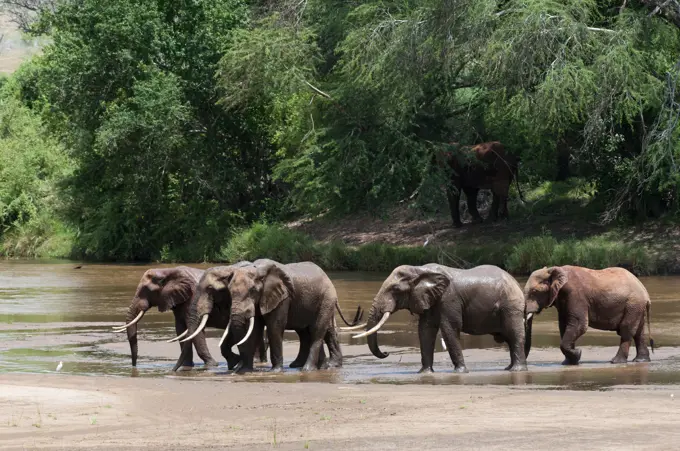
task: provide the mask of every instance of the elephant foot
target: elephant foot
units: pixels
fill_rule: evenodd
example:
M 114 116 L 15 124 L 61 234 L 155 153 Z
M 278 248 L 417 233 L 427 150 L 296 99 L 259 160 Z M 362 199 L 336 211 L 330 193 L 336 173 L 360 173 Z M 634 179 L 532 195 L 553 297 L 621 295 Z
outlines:
M 245 367 L 241 366 L 233 372 L 236 374 L 244 374 L 251 373 L 255 370 L 251 367 Z
M 269 373 L 282 373 L 283 371 L 283 367 L 279 365 L 277 365 L 268 370 Z
M 460 366 L 456 366 L 453 371 L 455 373 L 467 373 L 469 372 L 465 365 L 461 365 Z
M 207 367 L 216 367 L 218 366 L 218 362 L 213 359 L 205 361 L 204 362 L 204 366 Z
M 256 363 L 267 363 L 268 361 L 267 357 L 263 357 L 265 358 L 255 356 L 253 360 L 255 364 Z
M 582 353 L 581 349 L 576 349 L 571 351 L 574 353 L 570 355 L 566 354 L 565 355 L 565 359 L 562 363 L 562 365 L 577 365 L 579 364 Z
M 341 368 L 342 366 L 342 362 L 340 361 L 328 360 L 324 362 L 324 368 Z
M 194 365 L 192 364 L 190 365 L 183 365 L 177 370 L 180 371 L 191 371 L 194 369 Z
M 305 363 L 304 361 L 298 360 L 297 359 L 290 363 L 289 368 L 301 368 Z
M 309 372 L 314 371 L 318 369 L 316 366 L 317 365 L 308 364 L 306 363 L 301 369 L 302 372 Z
M 633 362 L 637 363 L 644 362 L 650 362 L 651 360 L 649 356 L 650 355 L 646 355 L 641 356 L 636 356 L 635 360 L 634 358 L 633 361 Z
M 418 372 L 418 374 L 429 374 L 434 373 L 434 371 L 432 367 L 422 367 Z
M 515 372 L 521 372 L 528 371 L 528 369 L 526 363 L 521 364 L 517 363 L 518 364 L 512 364 L 505 368 L 506 371 Z
M 616 355 L 610 362 L 610 363 L 615 364 L 622 364 L 627 363 L 627 357 L 620 356 Z

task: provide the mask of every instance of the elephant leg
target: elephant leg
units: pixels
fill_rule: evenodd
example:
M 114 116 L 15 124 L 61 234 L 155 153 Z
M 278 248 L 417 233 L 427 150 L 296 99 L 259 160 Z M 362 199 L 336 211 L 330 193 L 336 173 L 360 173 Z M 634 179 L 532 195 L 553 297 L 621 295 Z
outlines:
M 439 312 L 434 312 L 435 309 L 429 309 L 422 313 L 419 318 L 418 331 L 420 345 L 421 359 L 421 368 L 418 373 L 430 373 L 434 372 L 433 367 L 434 353 L 437 334 L 439 330 Z
M 621 330 L 618 334 L 621 336 L 619 348 L 616 355 L 614 357 L 610 362 L 613 364 L 627 363 L 632 336 L 628 331 Z
M 314 326 L 310 326 L 310 332 L 311 338 L 309 355 L 305 364 L 302 368 L 302 371 L 311 371 L 318 368 L 320 355 L 323 349 L 324 336 L 325 336 L 327 330 Z
M 587 331 L 587 321 L 581 320 L 574 318 L 570 318 L 570 321 L 567 322 L 564 334 L 561 340 L 560 348 L 566 359 L 563 361 L 563 365 L 577 365 L 580 360 L 582 351 L 575 348 L 575 342 Z
M 467 188 L 464 190 L 466 197 L 469 211 L 473 219 L 473 222 L 479 223 L 484 222 L 477 208 L 477 199 L 479 190 L 476 188 Z
M 241 368 L 241 356 L 233 352 L 232 348 L 235 343 L 227 338 L 222 344 L 220 348 L 221 354 L 225 358 L 227 362 L 227 366 L 229 370 L 237 370 Z
M 498 216 L 499 208 L 501 200 L 499 195 L 497 194 L 495 190 L 492 190 L 492 205 L 489 214 L 488 219 L 492 222 L 497 220 Z
M 335 327 L 331 327 L 325 334 L 324 340 L 329 350 L 329 358 L 327 366 L 330 368 L 338 368 L 342 367 L 342 354 L 337 334 L 337 331 Z M 323 347 L 322 352 L 323 354 Z
M 651 360 L 647 343 L 647 337 L 645 331 L 645 327 L 646 313 L 644 313 L 640 322 L 637 331 L 634 337 L 635 341 L 636 351 L 636 356 L 633 362 L 648 362 Z
M 291 368 L 299 368 L 303 366 L 307 359 L 309 354 L 310 345 L 311 339 L 311 335 L 308 328 L 301 329 L 296 329 L 296 333 L 298 334 L 300 344 L 299 351 L 297 356 L 294 360 L 289 366 Z
M 187 346 L 190 348 L 187 351 L 186 357 L 184 361 L 181 366 L 184 367 L 194 367 L 193 358 L 193 351 L 191 342 L 186 342 L 184 343 L 180 343 L 180 348 L 181 356 L 184 351 L 184 347 Z M 185 331 L 187 327 L 185 323 L 176 317 L 175 320 L 175 324 L 176 336 L 178 336 Z
M 268 340 L 269 340 L 271 367 L 271 372 L 283 372 L 283 335 L 285 327 L 285 320 L 278 318 L 271 318 L 276 315 L 271 315 L 266 320 L 267 332 Z
M 460 217 L 460 212 L 459 208 L 460 200 L 460 187 L 456 186 L 451 187 L 447 188 L 447 196 L 451 215 L 453 224 L 457 228 L 462 227 L 462 223 Z
M 468 371 L 465 365 L 460 337 L 460 328 L 452 324 L 451 322 L 445 320 L 441 322 L 441 333 L 447 348 L 451 360 L 454 366 L 454 372 L 463 373 L 467 373 Z
M 254 353 L 254 363 L 265 363 L 268 361 L 267 356 L 268 343 L 266 339 L 266 335 L 264 334 L 264 330 L 261 330 L 256 337 Z M 263 323 L 260 329 L 264 329 L 264 325 Z
M 507 342 L 510 350 L 511 364 L 504 370 L 515 371 L 527 371 L 526 357 L 524 349 L 525 337 L 525 332 L 523 312 L 518 312 L 512 314 L 506 313 L 503 318 L 503 322 L 504 336 L 507 337 Z

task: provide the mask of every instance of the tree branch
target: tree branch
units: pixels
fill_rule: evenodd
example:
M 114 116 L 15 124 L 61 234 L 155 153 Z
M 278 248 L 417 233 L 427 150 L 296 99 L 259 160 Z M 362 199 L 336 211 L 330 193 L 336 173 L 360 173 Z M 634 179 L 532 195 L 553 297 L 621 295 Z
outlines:
M 648 16 L 659 15 L 672 24 L 679 28 L 680 28 L 680 3 L 676 0 L 641 0 L 641 3 L 648 7 L 651 11 Z

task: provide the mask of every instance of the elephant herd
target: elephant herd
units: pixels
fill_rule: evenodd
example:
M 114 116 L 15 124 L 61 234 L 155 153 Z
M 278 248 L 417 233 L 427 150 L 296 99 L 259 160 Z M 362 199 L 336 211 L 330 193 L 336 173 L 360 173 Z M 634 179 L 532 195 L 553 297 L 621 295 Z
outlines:
M 550 307 L 557 308 L 562 351 L 565 365 L 578 365 L 582 353 L 574 344 L 589 328 L 618 332 L 621 344 L 611 363 L 627 363 L 630 343 L 634 339 L 636 350 L 635 362 L 649 362 L 648 337 L 652 347 L 650 320 L 651 301 L 645 287 L 633 274 L 622 268 L 595 270 L 573 266 L 542 268 L 533 272 L 522 289 L 513 276 L 498 267 L 485 265 L 469 269 L 456 269 L 437 264 L 396 267 L 384 282 L 374 299 L 365 324 L 358 324 L 364 313 L 359 306 L 353 320 L 348 323 L 339 307 L 335 287 L 324 271 L 312 262 L 283 264 L 267 259 L 200 270 L 184 266 L 147 270 L 141 280 L 127 314 L 125 325 L 113 329 L 117 332 L 126 331 L 131 349 L 132 365 L 136 366 L 138 355 L 137 326 L 146 311 L 155 306 L 161 311 L 173 310 L 177 336 L 168 342 L 180 341 L 181 353 L 173 370 L 193 366 L 193 346 L 206 366 L 217 366 L 206 345 L 205 327 L 225 329 L 220 341 L 220 349 L 229 369 L 239 373 L 252 371 L 255 361 L 266 362 L 268 343 L 272 371 L 283 371 L 283 335 L 285 330 L 295 330 L 300 342 L 298 355 L 288 366 L 306 371 L 342 367 L 342 354 L 337 331 L 366 329 L 354 338 L 367 337 L 369 349 L 378 358 L 388 357 L 378 345 L 378 332 L 394 312 L 404 309 L 419 316 L 418 333 L 421 356 L 421 373 L 432 372 L 436 338 L 438 332 L 457 372 L 467 372 L 460 339 L 460 332 L 474 335 L 491 334 L 498 343 L 507 343 L 510 351 L 509 371 L 527 371 L 533 316 Z M 335 318 L 336 310 L 347 327 L 338 329 Z

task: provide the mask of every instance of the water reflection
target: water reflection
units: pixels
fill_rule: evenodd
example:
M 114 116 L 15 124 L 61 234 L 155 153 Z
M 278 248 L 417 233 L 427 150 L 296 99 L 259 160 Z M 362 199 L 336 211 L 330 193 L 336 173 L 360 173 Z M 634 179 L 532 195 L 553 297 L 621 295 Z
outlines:
M 490 336 L 462 336 L 471 374 L 454 374 L 448 357 L 437 342 L 437 374 L 417 376 L 419 365 L 417 318 L 404 311 L 394 314 L 380 333 L 379 340 L 384 350 L 391 352 L 390 358 L 382 362 L 371 355 L 364 339 L 352 339 L 353 333 L 340 333 L 345 361 L 343 369 L 306 374 L 287 369 L 284 374 L 268 374 L 264 369 L 246 376 L 232 376 L 223 361 L 218 368 L 204 368 L 196 356 L 197 365 L 193 371 L 174 375 L 169 372 L 178 354 L 179 346 L 163 342 L 175 335 L 172 315 L 151 310 L 143 318 L 139 331 L 140 360 L 137 369 L 129 366 L 129 350 L 125 336 L 113 334 L 109 326 L 121 324 L 140 277 L 147 268 L 172 265 L 107 265 L 85 264 L 78 270 L 73 262 L 6 262 L 0 262 L 0 372 L 52 372 L 60 360 L 64 361 L 64 373 L 134 377 L 220 378 L 232 381 L 391 383 L 540 385 L 578 387 L 599 387 L 611 385 L 680 383 L 680 360 L 676 356 L 675 347 L 680 347 L 680 336 L 673 331 L 680 317 L 680 277 L 650 277 L 642 279 L 652 298 L 652 332 L 657 344 L 662 346 L 651 364 L 612 366 L 605 363 L 614 354 L 619 338 L 613 333 L 590 330 L 577 344 L 584 348 L 584 365 L 577 368 L 562 368 L 556 313 L 552 308 L 535 319 L 530 371 L 526 373 L 508 373 L 501 370 L 507 365 L 508 354 L 505 345 L 495 343 Z M 363 273 L 329 273 L 337 289 L 341 307 L 350 318 L 359 304 L 367 310 L 387 274 Z M 286 362 L 291 361 L 298 348 L 295 333 L 286 333 Z M 221 330 L 208 330 L 212 356 L 222 360 L 216 345 Z M 212 265 L 192 265 L 206 269 Z

